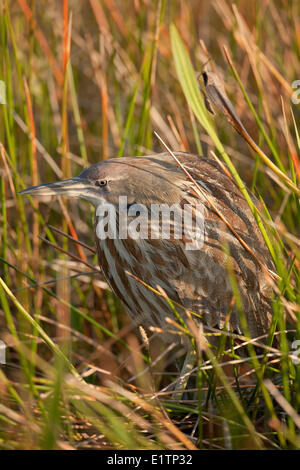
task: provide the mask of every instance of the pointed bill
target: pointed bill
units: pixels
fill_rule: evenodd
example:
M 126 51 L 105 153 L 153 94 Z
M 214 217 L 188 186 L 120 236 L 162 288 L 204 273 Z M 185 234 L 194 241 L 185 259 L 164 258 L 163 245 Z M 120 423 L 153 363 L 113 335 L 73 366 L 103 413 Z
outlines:
M 42 196 L 48 196 L 63 195 L 73 197 L 84 197 L 88 190 L 94 189 L 94 186 L 87 179 L 78 177 L 74 177 L 66 180 L 34 186 L 19 192 L 23 195 Z

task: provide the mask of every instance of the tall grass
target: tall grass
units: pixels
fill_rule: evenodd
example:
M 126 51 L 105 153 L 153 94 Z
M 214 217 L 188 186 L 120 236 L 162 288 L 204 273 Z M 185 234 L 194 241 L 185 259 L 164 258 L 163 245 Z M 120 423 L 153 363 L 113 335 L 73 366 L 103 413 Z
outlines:
M 0 78 L 6 87 L 6 104 L 0 104 L 0 200 L 0 339 L 6 343 L 6 364 L 0 365 L 0 449 L 76 449 L 80 448 L 147 449 L 187 449 L 300 448 L 300 371 L 293 342 L 300 339 L 300 293 L 299 105 L 292 103 L 293 81 L 299 78 L 300 38 L 300 6 L 298 1 L 275 0 L 256 2 L 216 0 L 211 2 L 91 0 L 40 2 L 33 0 L 0 1 Z M 36 202 L 17 193 L 25 187 L 77 174 L 88 164 L 116 156 L 150 154 L 164 150 L 154 130 L 171 150 L 184 150 L 216 157 L 227 165 L 254 213 L 276 266 L 273 278 L 273 320 L 267 340 L 255 339 L 256 350 L 247 334 L 239 340 L 246 346 L 246 357 L 229 332 L 199 332 L 191 315 L 187 324 L 172 319 L 180 334 L 189 336 L 197 354 L 197 366 L 182 401 L 170 385 L 178 380 L 178 366 L 184 353 L 175 343 L 166 347 L 161 340 L 161 332 L 155 328 L 150 339 L 132 326 L 118 299 L 113 295 L 99 273 L 93 242 L 93 211 L 84 202 L 59 199 Z M 237 113 L 258 148 L 254 153 L 220 113 L 213 117 L 207 113 L 196 78 L 205 63 L 210 70 L 217 72 Z M 257 212 L 242 181 L 263 201 L 264 212 Z M 210 349 L 203 340 L 202 334 L 221 336 L 218 347 Z M 236 303 L 243 322 L 238 285 L 228 266 Z M 175 313 L 178 307 L 166 298 Z

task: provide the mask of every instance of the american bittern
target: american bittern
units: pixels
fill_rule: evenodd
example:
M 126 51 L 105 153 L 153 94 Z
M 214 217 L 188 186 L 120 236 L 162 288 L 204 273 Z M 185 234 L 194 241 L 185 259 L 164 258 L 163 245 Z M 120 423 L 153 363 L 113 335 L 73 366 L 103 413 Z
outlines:
M 95 235 L 99 264 L 112 291 L 121 299 L 133 321 L 146 327 L 152 325 L 162 328 L 165 332 L 171 328 L 164 319 L 175 316 L 165 299 L 160 297 L 137 279 L 154 288 L 160 286 L 170 299 L 200 315 L 204 324 L 212 327 L 223 328 L 226 316 L 232 305 L 233 292 L 228 273 L 228 261 L 238 283 L 243 309 L 251 336 L 255 337 L 266 334 L 271 321 L 270 289 L 265 271 L 272 268 L 272 261 L 254 217 L 246 201 L 233 181 L 215 161 L 188 153 L 176 152 L 176 156 L 195 181 L 190 180 L 167 152 L 151 156 L 114 159 L 102 162 L 84 170 L 79 176 L 64 181 L 44 184 L 27 189 L 21 193 L 39 196 L 50 195 L 62 195 L 86 199 L 96 207 Z M 170 207 L 174 204 L 182 208 L 189 206 L 193 224 L 195 217 L 195 207 L 202 207 L 201 243 L 192 246 L 188 230 L 182 230 L 183 219 L 173 217 L 168 238 L 162 229 L 159 235 L 148 227 L 143 236 L 137 236 L 137 231 L 128 230 L 128 236 L 120 236 L 120 229 L 126 214 L 128 225 L 135 220 L 131 211 L 135 207 L 134 215 L 140 220 L 143 207 L 149 213 L 156 204 Z M 109 226 L 109 217 L 101 212 L 101 208 L 109 206 L 115 209 L 117 231 L 111 226 L 104 237 L 97 229 L 106 216 Z M 227 327 L 233 332 L 242 333 L 241 326 L 237 309 L 233 307 Z M 259 201 L 251 194 L 252 201 L 259 206 Z M 163 223 L 161 217 L 156 219 L 156 226 Z M 121 212 L 120 207 L 121 198 L 123 204 Z

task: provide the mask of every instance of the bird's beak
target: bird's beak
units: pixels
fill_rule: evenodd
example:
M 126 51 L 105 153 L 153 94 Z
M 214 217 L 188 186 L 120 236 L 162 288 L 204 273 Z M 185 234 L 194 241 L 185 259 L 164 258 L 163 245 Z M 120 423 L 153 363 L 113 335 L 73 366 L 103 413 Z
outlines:
M 63 195 L 73 197 L 85 197 L 88 190 L 94 188 L 90 181 L 84 178 L 79 177 L 75 177 L 66 180 L 34 186 L 19 192 L 23 195 L 44 196 Z

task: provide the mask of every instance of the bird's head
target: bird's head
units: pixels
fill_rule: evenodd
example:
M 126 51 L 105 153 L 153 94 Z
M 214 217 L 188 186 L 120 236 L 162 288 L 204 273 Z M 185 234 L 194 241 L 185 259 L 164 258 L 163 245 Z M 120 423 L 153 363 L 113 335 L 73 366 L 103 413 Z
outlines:
M 96 208 L 103 203 L 108 203 L 117 206 L 119 201 L 119 196 L 126 196 L 129 204 L 137 203 L 141 204 L 156 203 L 160 203 L 162 200 L 171 202 L 177 199 L 176 194 L 178 187 L 177 182 L 182 181 L 182 174 L 167 154 L 163 159 L 161 155 L 158 157 L 132 157 L 116 159 L 110 159 L 94 165 L 82 171 L 78 176 L 64 180 L 31 187 L 19 192 L 22 194 L 36 196 L 51 196 L 60 195 L 78 198 L 83 198 L 93 204 Z

